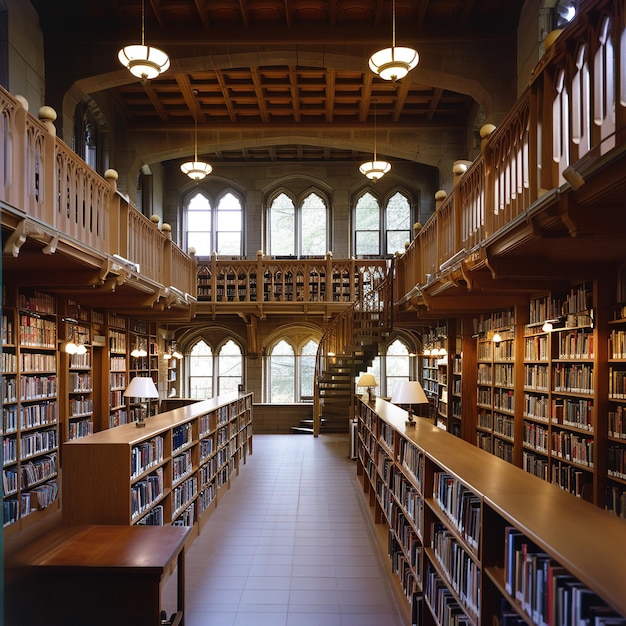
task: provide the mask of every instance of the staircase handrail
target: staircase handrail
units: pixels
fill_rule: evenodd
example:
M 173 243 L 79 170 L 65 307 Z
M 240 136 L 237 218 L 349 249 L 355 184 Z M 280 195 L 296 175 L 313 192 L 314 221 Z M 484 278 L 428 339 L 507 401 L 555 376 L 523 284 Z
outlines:
M 329 359 L 344 355 L 347 346 L 354 342 L 355 334 L 355 326 L 365 330 L 369 328 L 371 334 L 371 324 L 361 325 L 365 320 L 370 321 L 376 315 L 376 327 L 382 332 L 387 332 L 391 330 L 393 323 L 393 261 L 389 261 L 387 272 L 379 282 L 373 282 L 371 289 L 361 291 L 357 300 L 336 315 L 328 325 L 319 342 L 316 356 L 314 378 L 314 387 L 313 428 L 315 437 L 319 436 L 321 425 L 321 406 L 319 380 L 326 368 Z M 353 414 L 355 398 L 351 397 L 350 406 L 350 415 Z M 366 314 L 359 317 L 359 313 Z

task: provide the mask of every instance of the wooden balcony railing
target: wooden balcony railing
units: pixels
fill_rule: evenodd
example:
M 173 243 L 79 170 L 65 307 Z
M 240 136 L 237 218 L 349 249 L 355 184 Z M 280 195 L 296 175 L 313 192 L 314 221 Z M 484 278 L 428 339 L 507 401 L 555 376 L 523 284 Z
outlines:
M 207 262 L 199 261 L 197 272 L 197 297 L 200 304 L 226 305 L 230 303 L 277 304 L 287 303 L 300 304 L 341 304 L 345 306 L 359 300 L 362 295 L 371 291 L 379 279 L 381 272 L 385 276 L 387 262 L 383 260 L 357 260 L 353 259 L 335 260 L 329 252 L 324 258 L 312 259 L 274 259 L 258 253 L 256 260 L 233 260 L 219 259 L 216 254 Z M 223 310 L 227 311 L 228 307 L 224 305 Z
M 531 82 L 503 123 L 483 140 L 482 154 L 455 183 L 453 191 L 439 203 L 435 212 L 397 262 L 395 293 L 397 303 L 442 274 L 449 260 L 475 252 L 490 237 L 524 215 L 547 192 L 565 185 L 569 169 L 584 175 L 622 149 L 626 136 L 626 16 L 608 0 L 589 0 L 579 4 L 579 16 L 556 40 L 535 69 Z
M 168 231 L 162 231 L 132 206 L 126 198 L 117 192 L 115 171 L 109 170 L 103 179 L 56 136 L 54 121 L 57 115 L 48 107 L 42 107 L 39 120 L 28 113 L 28 104 L 22 97 L 15 97 L 0 87 L 0 194 L 3 212 L 11 212 L 13 225 L 21 223 L 21 234 L 45 231 L 51 239 L 60 237 L 100 255 L 104 268 L 114 256 L 128 261 L 127 266 L 137 268 L 136 277 L 149 283 L 158 291 L 162 288 L 165 296 L 171 288 L 183 296 L 178 300 L 194 301 L 196 292 L 195 261 L 172 242 Z M 11 254 L 20 253 L 16 242 L 12 242 Z

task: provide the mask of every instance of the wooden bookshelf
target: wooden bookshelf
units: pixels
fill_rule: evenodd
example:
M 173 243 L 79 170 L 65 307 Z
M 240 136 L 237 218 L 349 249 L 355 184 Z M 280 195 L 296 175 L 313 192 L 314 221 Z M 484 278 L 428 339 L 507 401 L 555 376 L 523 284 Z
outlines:
M 619 307 L 615 312 L 614 319 L 609 321 L 608 346 L 609 378 L 607 424 L 607 436 L 608 442 L 607 453 L 607 483 L 605 491 L 605 504 L 606 508 L 622 518 L 626 518 L 626 391 L 625 387 L 626 377 L 626 307 Z
M 525 563 L 526 580 L 544 581 L 544 571 L 554 572 L 555 588 L 562 588 L 566 598 L 571 587 L 578 586 L 596 598 L 592 604 L 604 607 L 597 612 L 626 616 L 626 597 L 623 592 L 623 573 L 626 569 L 626 525 L 610 513 L 568 493 L 475 446 L 437 428 L 429 420 L 418 418 L 416 426 L 407 427 L 405 411 L 379 398 L 372 406 L 357 400 L 358 440 L 357 471 L 373 520 L 388 530 L 388 539 L 379 546 L 389 555 L 391 567 L 411 609 L 413 623 L 443 624 L 447 608 L 463 616 L 471 624 L 497 624 L 510 614 L 523 623 L 548 623 L 544 608 L 547 599 L 545 593 L 529 596 L 511 564 L 516 558 Z M 583 604 L 574 597 L 570 605 L 577 609 Z M 556 579 L 557 568 L 564 574 L 568 578 Z M 560 614 L 554 613 L 551 623 L 559 623 Z
M 192 404 L 150 417 L 144 429 L 128 424 L 67 443 L 63 449 L 64 461 L 63 484 L 63 521 L 71 524 L 131 524 L 200 526 L 205 518 L 205 513 L 216 502 L 222 488 L 226 486 L 252 452 L 252 394 L 243 395 L 232 394 Z
M 46 514 L 58 510 L 58 478 L 59 426 L 56 298 L 44 292 L 21 290 L 7 295 L 3 304 L 3 347 L 3 516 L 5 529 L 18 532 L 26 525 L 34 523 Z

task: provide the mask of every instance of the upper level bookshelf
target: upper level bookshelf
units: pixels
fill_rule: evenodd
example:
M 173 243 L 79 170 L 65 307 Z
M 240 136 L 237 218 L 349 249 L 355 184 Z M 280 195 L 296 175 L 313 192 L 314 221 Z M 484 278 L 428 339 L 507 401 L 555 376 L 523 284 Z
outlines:
M 63 520 L 71 524 L 95 523 L 102 524 L 201 525 L 206 510 L 216 501 L 220 488 L 226 485 L 252 451 L 252 395 L 230 394 L 184 406 L 149 418 L 144 429 L 130 423 L 77 440 L 65 443 L 63 450 L 64 460 L 63 483 Z
M 445 623 L 449 611 L 468 624 L 494 624 L 623 623 L 626 618 L 626 599 L 623 593 L 623 573 L 626 567 L 626 526 L 612 515 L 568 493 L 475 446 L 437 428 L 428 420 L 418 418 L 416 426 L 406 427 L 406 411 L 378 398 L 373 406 L 359 401 L 356 412 L 358 421 L 357 473 L 375 521 L 390 529 L 382 548 L 388 552 L 399 585 L 412 605 L 413 623 Z M 566 616 L 571 611 L 591 622 L 576 622 Z M 566 598 L 560 603 L 550 601 L 558 596 Z

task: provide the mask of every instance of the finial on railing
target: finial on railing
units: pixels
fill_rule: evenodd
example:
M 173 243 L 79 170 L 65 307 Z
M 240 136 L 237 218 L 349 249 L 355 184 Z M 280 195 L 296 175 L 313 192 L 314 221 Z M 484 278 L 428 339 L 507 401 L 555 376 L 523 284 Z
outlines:
M 150 221 L 157 227 L 158 227 L 160 221 L 160 217 L 156 214 L 154 214 L 150 217 Z
M 471 161 L 462 160 L 458 160 L 453 163 L 452 171 L 454 178 L 454 184 L 456 185 L 468 169 L 471 164 Z
M 104 173 L 104 177 L 109 183 L 113 191 L 117 191 L 117 181 L 119 177 L 118 172 L 114 169 L 107 169 Z
M 447 196 L 447 194 L 445 190 L 438 190 L 435 194 L 435 202 L 436 200 L 435 208 L 436 212 L 440 208 Z
M 20 95 L 15 95 L 15 100 L 20 103 L 23 109 L 27 112 L 29 111 L 29 103 L 27 99 L 24 96 Z
M 54 123 L 57 118 L 57 114 L 55 110 L 51 106 L 45 105 L 40 107 L 39 112 L 39 118 L 44 124 L 49 133 L 56 136 L 56 129 Z
M 421 222 L 417 221 L 419 222 L 415 222 L 413 226 L 413 233 L 414 237 L 417 237 L 423 226 L 422 226 Z
M 196 255 L 196 248 L 192 246 L 188 248 L 188 254 L 193 257 Z
M 481 152 L 483 152 L 486 145 L 488 139 L 492 133 L 496 130 L 496 126 L 492 124 L 484 124 L 479 131 L 481 139 Z
M 161 230 L 165 235 L 168 239 L 171 239 L 171 226 L 167 223 L 163 223 L 161 229 Z

